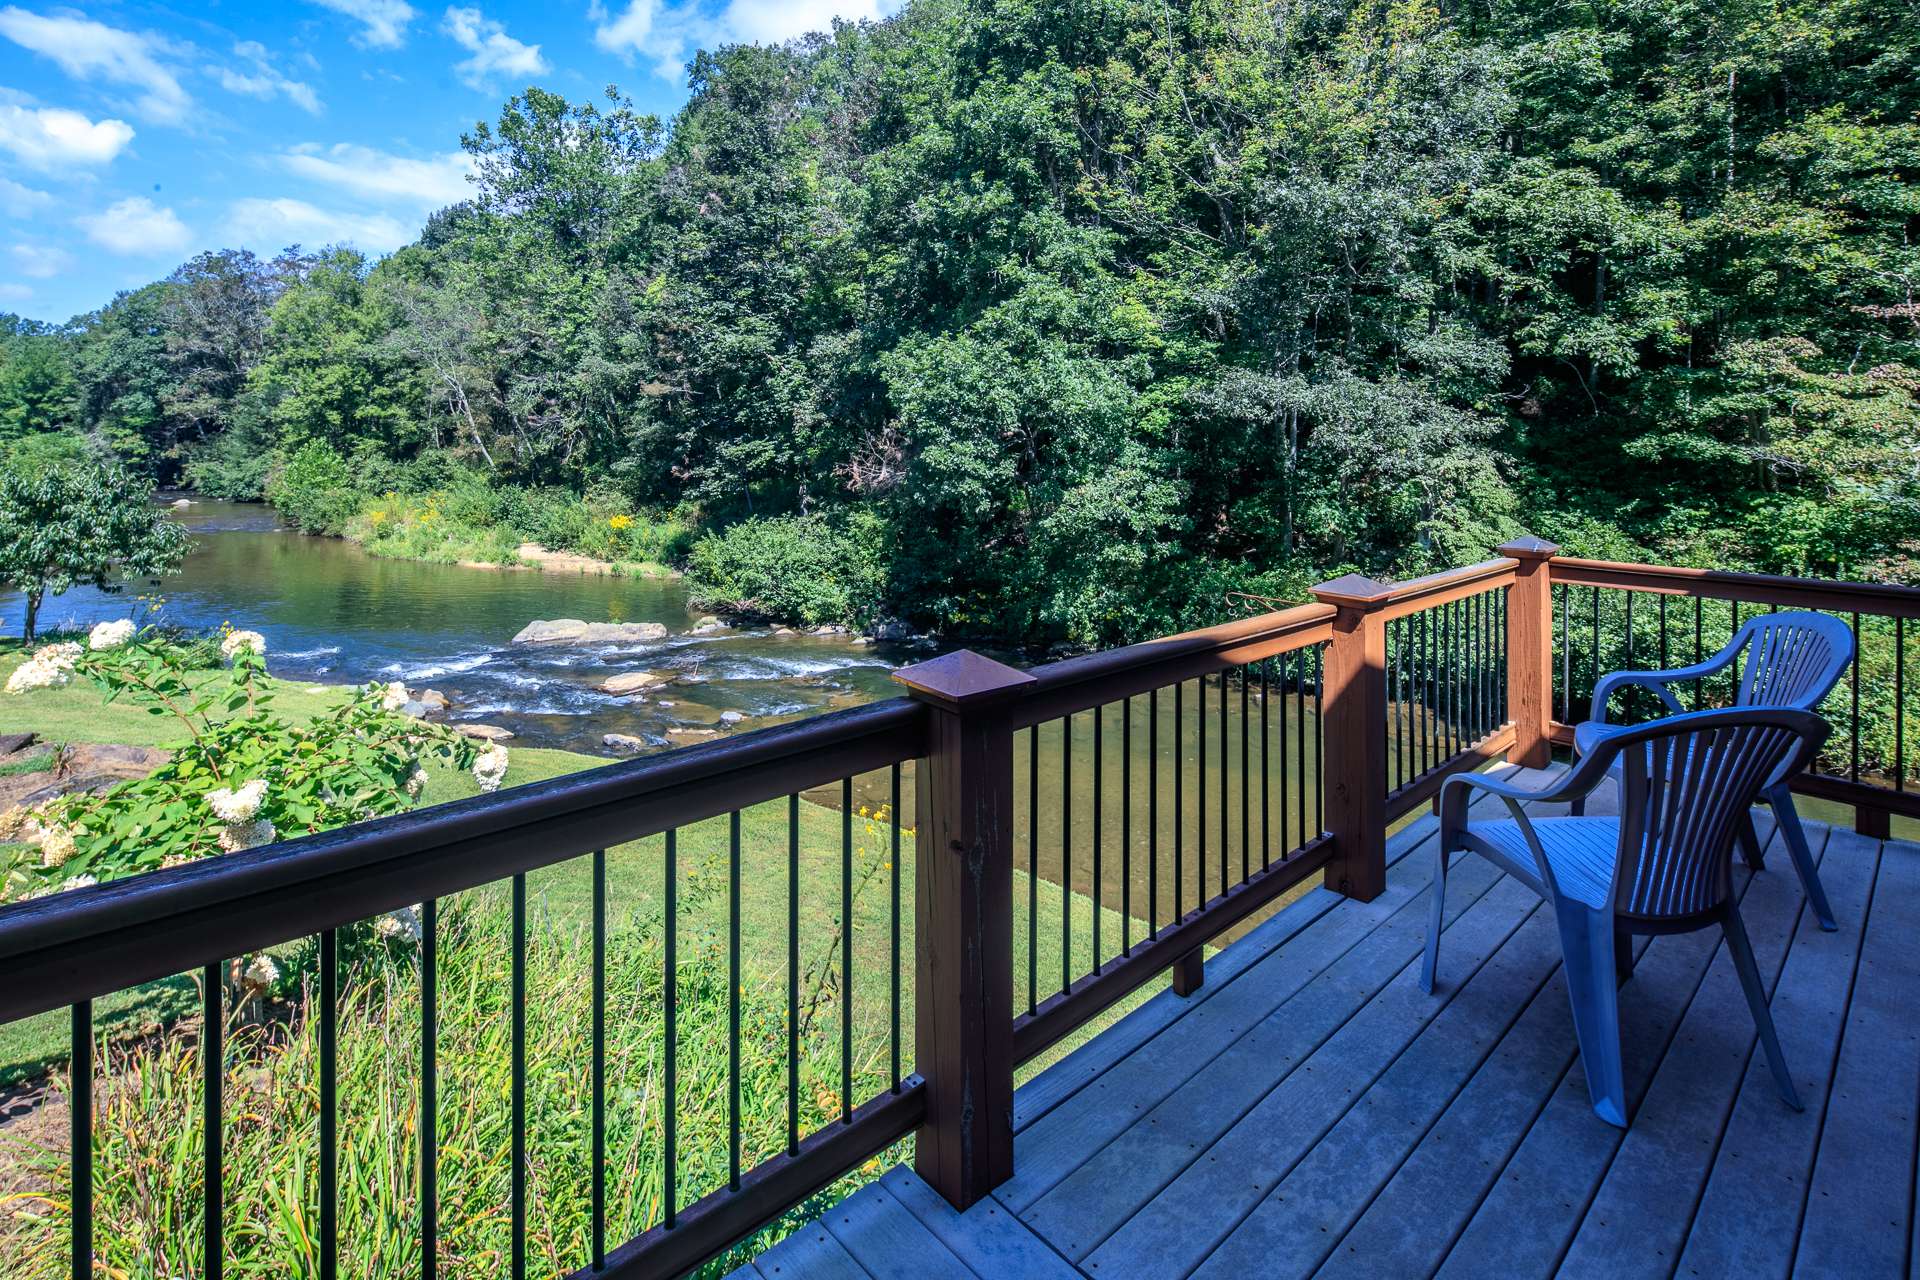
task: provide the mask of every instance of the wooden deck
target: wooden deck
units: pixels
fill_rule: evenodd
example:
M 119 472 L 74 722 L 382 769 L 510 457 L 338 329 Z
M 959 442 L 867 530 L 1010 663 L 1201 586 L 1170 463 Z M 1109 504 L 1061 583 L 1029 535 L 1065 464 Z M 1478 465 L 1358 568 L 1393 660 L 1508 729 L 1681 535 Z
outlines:
M 967 1214 L 957 1214 L 905 1168 L 896 1168 L 736 1274 L 760 1280 L 1059 1277 L 1524 1276 L 1895 1276 L 1913 1274 L 1916 1100 L 1920 1093 L 1920 847 L 1810 827 L 1840 930 L 1820 933 L 1767 819 L 1768 870 L 1735 877 L 1787 1057 L 1808 1107 L 1796 1115 L 1778 1100 L 1717 931 L 1647 940 L 1621 1000 L 1631 1129 L 1614 1130 L 1593 1116 L 1579 1065 L 1551 915 L 1530 892 L 1471 857 L 1454 869 L 1437 994 L 1418 989 L 1434 822 L 1429 815 L 1393 840 L 1388 891 L 1365 905 L 1317 889 L 1209 961 L 1205 986 L 1188 1000 L 1162 993 L 1018 1092 L 1016 1176 Z

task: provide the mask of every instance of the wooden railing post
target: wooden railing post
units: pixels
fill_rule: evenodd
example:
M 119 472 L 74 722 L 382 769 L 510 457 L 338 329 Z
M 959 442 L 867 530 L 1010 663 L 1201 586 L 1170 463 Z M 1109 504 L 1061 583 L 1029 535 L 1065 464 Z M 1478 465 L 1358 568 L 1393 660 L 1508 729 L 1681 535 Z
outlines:
M 915 1068 L 927 1082 L 927 1114 L 916 1144 L 916 1172 L 957 1208 L 965 1210 L 1013 1174 L 1012 942 L 1013 774 L 1011 706 L 1033 677 L 964 649 L 893 673 L 932 712 L 926 756 L 916 779 L 915 938 Z
M 1377 613 L 1391 589 L 1386 585 L 1355 573 L 1313 588 L 1316 599 L 1337 609 L 1324 662 L 1324 790 L 1328 832 L 1335 841 L 1335 854 L 1325 871 L 1325 885 L 1341 894 L 1365 901 L 1378 896 L 1385 886 L 1387 755 L 1387 699 L 1385 622 Z
M 1553 635 L 1553 607 L 1549 567 L 1558 545 L 1528 535 L 1496 548 L 1500 554 L 1518 561 L 1515 582 L 1509 596 L 1507 619 L 1508 675 L 1508 708 L 1515 727 L 1515 741 L 1508 760 L 1527 768 L 1543 768 L 1551 762 Z

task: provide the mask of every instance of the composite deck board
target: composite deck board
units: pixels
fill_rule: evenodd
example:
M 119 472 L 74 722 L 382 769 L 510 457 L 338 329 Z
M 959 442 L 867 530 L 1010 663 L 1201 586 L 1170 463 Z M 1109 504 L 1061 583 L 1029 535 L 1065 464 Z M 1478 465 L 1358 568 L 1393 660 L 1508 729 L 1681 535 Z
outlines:
M 1356 1096 L 1438 1011 L 1438 1005 L 1417 988 L 1417 933 L 1411 951 L 1400 958 L 1392 980 L 1357 1006 L 1333 1034 L 1309 1054 L 1287 1062 L 1284 1077 L 1219 1139 L 1201 1148 L 1184 1170 L 1087 1259 L 1086 1271 L 1104 1277 L 1161 1277 L 1190 1271 L 1348 1108 Z M 1472 968 L 1489 956 L 1536 910 L 1539 899 L 1523 886 L 1504 877 L 1459 916 L 1445 937 L 1464 967 Z M 1390 925 L 1375 932 L 1385 944 Z
M 1920 934 L 1920 860 L 1891 850 L 1882 858 L 1869 919 L 1798 1244 L 1794 1272 L 1808 1277 L 1841 1277 L 1862 1273 L 1893 1274 L 1910 1264 L 1917 1098 L 1920 1088 L 1920 952 L 1912 943 Z
M 1459 1115 L 1450 1115 L 1350 1233 L 1338 1260 L 1376 1256 L 1393 1260 L 1404 1270 L 1462 1280 L 1492 1274 L 1526 1277 L 1551 1275 L 1620 1145 L 1621 1132 L 1594 1116 L 1577 1048 L 1563 976 L 1555 975 L 1555 1003 L 1540 1022 L 1524 1020 L 1508 1043 L 1522 1063 L 1496 1056 L 1505 1073 L 1469 1090 Z M 1702 931 L 1656 939 L 1648 945 L 1621 1002 L 1624 1082 L 1630 1115 L 1636 1113 L 1721 944 L 1716 933 Z M 1774 915 L 1784 921 L 1800 909 L 1800 886 L 1772 873 L 1748 878 L 1736 871 L 1736 883 L 1743 883 L 1742 910 L 1750 931 L 1769 928 Z M 1516 1068 L 1527 1061 L 1542 1064 L 1538 1074 L 1521 1075 Z M 1332 1275 L 1349 1269 L 1329 1266 Z
M 1810 910 L 1804 912 L 1771 1006 L 1782 1047 L 1805 1110 L 1797 1113 L 1781 1104 L 1763 1051 L 1755 1049 L 1680 1262 L 1682 1274 L 1787 1275 L 1794 1256 L 1805 1198 L 1823 1127 L 1846 1014 L 1853 992 L 1867 917 L 1865 899 L 1857 915 L 1861 927 L 1823 933 Z M 1879 842 L 1837 830 L 1828 840 L 1828 862 L 1855 862 L 1878 871 Z M 1877 898 L 1870 875 L 1866 899 Z M 1894 1230 L 1904 1234 L 1904 1212 Z
M 1195 997 L 1156 997 L 1022 1088 L 1014 1181 L 962 1214 L 902 1167 L 760 1259 L 749 1280 L 849 1277 L 1180 1277 L 1906 1275 L 1913 1260 L 1920 1104 L 1920 847 L 1808 827 L 1842 929 L 1823 935 L 1765 813 L 1768 870 L 1735 873 L 1745 916 L 1806 1114 L 1795 1115 L 1778 1098 L 1717 930 L 1638 940 L 1638 965 L 1621 998 L 1630 1129 L 1622 1133 L 1591 1114 L 1550 918 L 1524 890 L 1471 857 L 1456 864 L 1437 996 L 1417 989 L 1434 823 L 1426 817 L 1395 840 L 1387 890 L 1371 904 L 1337 900 L 1316 889 L 1213 957 Z
M 1387 889 L 1370 903 L 1346 902 L 1259 960 L 1207 1000 L 1199 1003 L 1172 1028 L 1163 1031 L 1015 1137 L 1015 1175 L 998 1193 L 1003 1202 L 1021 1212 L 1085 1162 L 1094 1152 L 1116 1137 L 1291 996 L 1309 986 L 1371 936 L 1371 927 L 1423 899 L 1425 870 L 1419 858 L 1407 858 L 1389 872 Z M 1478 879 L 1482 887 L 1491 883 L 1490 875 Z
M 1023 1213 L 1023 1219 L 1070 1257 L 1081 1258 L 1209 1151 L 1214 1141 L 1242 1120 L 1258 1125 L 1298 1096 L 1295 1089 L 1275 1100 L 1272 1092 L 1340 1032 L 1375 993 L 1388 986 L 1417 951 L 1425 926 L 1425 906 L 1414 901 L 1244 1034 L 1158 1103 L 1134 1107 L 1139 1120 Z M 1532 903 L 1510 894 L 1489 911 L 1481 910 L 1485 895 L 1499 878 L 1486 867 L 1466 887 L 1458 903 L 1450 903 L 1449 942 L 1489 952 Z M 1456 940 L 1462 928 L 1472 935 L 1468 941 Z
M 1754 1025 L 1731 962 L 1723 947 L 1707 975 L 1568 1250 L 1559 1272 L 1564 1276 L 1670 1276 L 1683 1247 L 1756 1043 Z M 1820 871 L 1843 936 L 1858 933 L 1873 870 L 1863 859 L 1827 856 Z M 1791 930 L 1805 913 L 1803 902 L 1786 930 L 1758 930 L 1754 919 L 1747 922 L 1765 985 L 1772 991 L 1786 962 Z M 1775 870 L 1766 874 L 1767 881 L 1791 879 Z

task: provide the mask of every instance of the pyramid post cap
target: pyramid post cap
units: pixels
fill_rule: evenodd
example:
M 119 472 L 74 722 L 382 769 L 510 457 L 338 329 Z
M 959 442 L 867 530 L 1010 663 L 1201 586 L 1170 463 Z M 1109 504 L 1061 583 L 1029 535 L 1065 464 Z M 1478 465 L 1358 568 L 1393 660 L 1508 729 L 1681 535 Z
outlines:
M 1312 595 L 1321 602 L 1330 604 L 1369 605 L 1385 599 L 1394 590 L 1391 585 L 1358 573 L 1351 573 L 1311 588 Z
M 1517 559 L 1545 559 L 1557 554 L 1560 549 L 1559 545 L 1534 535 L 1528 534 L 1512 540 L 1495 548 L 1500 554 Z
M 962 649 L 892 672 L 892 679 L 920 698 L 951 707 L 972 706 L 1014 696 L 1036 682 L 1035 676 L 969 650 Z

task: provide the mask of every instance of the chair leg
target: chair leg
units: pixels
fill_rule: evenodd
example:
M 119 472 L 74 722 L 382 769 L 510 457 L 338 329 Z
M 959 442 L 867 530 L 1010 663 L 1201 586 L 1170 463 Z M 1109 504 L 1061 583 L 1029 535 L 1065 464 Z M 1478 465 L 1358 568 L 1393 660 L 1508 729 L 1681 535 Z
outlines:
M 1817 872 L 1802 824 L 1789 791 L 1784 785 L 1767 793 L 1764 797 L 1772 810 L 1778 827 L 1781 831 L 1807 896 L 1822 930 L 1832 932 L 1838 927 Z
M 1555 902 L 1564 956 L 1566 979 L 1582 1061 L 1595 1114 L 1605 1121 L 1623 1129 L 1627 1124 L 1618 1006 L 1614 931 L 1610 913 L 1594 911 L 1577 903 Z
M 1805 1110 L 1792 1081 L 1780 1044 L 1752 949 L 1737 907 L 1730 904 L 1723 922 L 1723 931 L 1779 1092 L 1785 1103 L 1795 1111 Z
M 1569 802 L 1569 816 L 1579 817 L 1585 815 L 1587 796 L 1581 795 L 1576 797 Z
M 1449 856 L 1443 836 L 1436 839 L 1433 877 L 1430 887 L 1430 902 L 1428 932 L 1421 974 L 1422 990 L 1431 995 L 1435 986 L 1439 943 L 1443 924 L 1445 890 Z
M 1623 984 L 1631 978 L 1635 967 L 1635 959 L 1632 934 L 1616 923 L 1613 933 L 1613 947 L 1616 978 L 1618 984 Z
M 1737 831 L 1737 837 L 1747 864 L 1750 869 L 1757 872 L 1764 870 L 1764 857 L 1750 811 L 1741 817 Z

